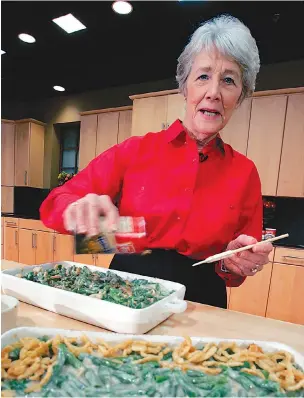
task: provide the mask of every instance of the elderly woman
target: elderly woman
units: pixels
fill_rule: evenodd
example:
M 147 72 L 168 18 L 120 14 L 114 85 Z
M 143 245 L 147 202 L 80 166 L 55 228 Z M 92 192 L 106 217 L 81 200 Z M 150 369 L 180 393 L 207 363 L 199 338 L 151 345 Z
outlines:
M 220 16 L 202 24 L 194 33 L 190 41 L 178 59 L 177 78 L 180 90 L 185 99 L 185 116 L 183 122 L 177 120 L 166 130 L 155 133 L 149 133 L 142 137 L 132 137 L 101 154 L 76 176 L 63 186 L 53 190 L 41 207 L 41 218 L 45 225 L 63 233 L 77 229 L 77 233 L 92 235 L 98 234 L 100 214 L 106 217 L 109 229 L 114 229 L 119 215 L 145 216 L 148 235 L 134 242 L 137 254 L 115 254 L 109 268 L 180 282 L 186 286 L 186 299 L 223 308 L 227 307 L 226 286 L 239 286 L 247 276 L 253 277 L 267 262 L 272 246 L 269 242 L 218 263 L 192 267 L 193 262 L 222 251 L 237 248 L 254 243 L 261 239 L 262 225 L 262 202 L 260 181 L 255 164 L 223 142 L 219 135 L 240 103 L 254 91 L 256 76 L 259 69 L 259 55 L 256 43 L 248 28 L 237 19 L 229 16 Z M 120 198 L 118 209 L 113 203 L 118 194 Z M 150 254 L 143 256 L 138 253 L 150 248 Z

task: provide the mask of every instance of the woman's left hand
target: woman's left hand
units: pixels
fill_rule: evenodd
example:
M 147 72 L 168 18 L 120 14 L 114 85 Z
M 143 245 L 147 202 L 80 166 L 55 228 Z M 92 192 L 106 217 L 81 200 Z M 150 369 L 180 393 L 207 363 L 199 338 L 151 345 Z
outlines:
M 243 276 L 252 276 L 263 269 L 263 266 L 269 262 L 269 255 L 273 249 L 273 245 L 269 242 L 263 242 L 265 243 L 254 246 L 251 250 L 246 250 L 242 252 L 236 254 L 231 257 L 224 260 L 224 264 L 227 269 L 231 272 L 238 275 Z M 250 236 L 244 235 L 240 235 L 234 240 L 229 243 L 226 250 L 232 250 L 240 248 L 249 245 L 257 243 L 256 239 Z

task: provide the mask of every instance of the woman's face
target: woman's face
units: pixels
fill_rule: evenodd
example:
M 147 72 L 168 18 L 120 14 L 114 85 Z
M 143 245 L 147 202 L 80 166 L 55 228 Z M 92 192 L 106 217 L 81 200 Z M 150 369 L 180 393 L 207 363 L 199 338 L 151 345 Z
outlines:
M 186 84 L 186 108 L 185 117 L 183 122 L 185 126 L 197 140 L 202 141 L 222 130 L 229 120 L 234 110 L 237 106 L 242 90 L 242 84 L 241 71 L 237 63 L 220 54 L 217 50 L 207 52 L 203 51 L 196 56 Z

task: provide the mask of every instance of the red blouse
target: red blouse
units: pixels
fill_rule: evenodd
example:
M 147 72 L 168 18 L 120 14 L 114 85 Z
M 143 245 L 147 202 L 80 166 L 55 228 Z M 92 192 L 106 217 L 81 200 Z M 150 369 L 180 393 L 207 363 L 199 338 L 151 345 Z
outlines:
M 41 219 L 46 226 L 62 233 L 68 233 L 64 228 L 62 215 L 68 205 L 89 193 L 104 194 L 108 195 L 114 200 L 120 193 L 119 214 L 129 216 L 144 216 L 146 221 L 147 236 L 137 241 L 136 250 L 159 248 L 174 249 L 183 254 L 198 260 L 225 250 L 228 243 L 241 234 L 247 234 L 261 241 L 262 229 L 262 201 L 260 180 L 254 163 L 217 138 L 209 142 L 203 149 L 203 153 L 209 157 L 200 163 L 196 142 L 185 133 L 182 123 L 178 119 L 166 130 L 156 133 L 149 133 L 141 137 L 132 137 L 102 153 L 72 179 L 62 186 L 54 189 L 40 207 Z M 239 286 L 245 278 L 221 272 L 217 265 L 216 272 L 226 280 L 227 286 Z

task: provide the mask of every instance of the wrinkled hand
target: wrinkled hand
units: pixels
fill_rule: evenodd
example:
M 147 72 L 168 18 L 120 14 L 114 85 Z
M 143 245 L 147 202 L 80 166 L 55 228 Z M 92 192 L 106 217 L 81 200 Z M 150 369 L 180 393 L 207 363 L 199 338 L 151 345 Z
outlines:
M 253 276 L 257 272 L 262 270 L 264 265 L 269 262 L 268 256 L 273 249 L 272 243 L 268 242 L 264 242 L 263 244 L 255 245 L 252 249 L 241 252 L 236 254 L 229 258 L 224 259 L 224 264 L 227 269 L 231 272 L 237 274 L 241 276 Z M 234 240 L 229 243 L 226 250 L 232 250 L 240 248 L 249 245 L 257 243 L 256 239 L 250 236 L 244 235 L 240 235 Z
M 119 214 L 117 208 L 112 202 L 109 196 L 105 195 L 88 194 L 84 197 L 69 205 L 63 213 L 63 219 L 66 230 L 75 232 L 81 234 L 86 234 L 89 236 L 97 235 L 100 231 L 100 215 L 105 216 L 107 226 L 109 231 L 115 231 L 117 228 Z

